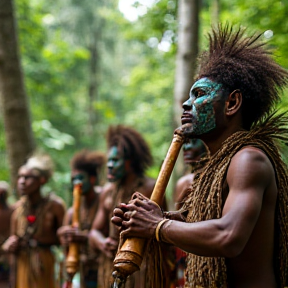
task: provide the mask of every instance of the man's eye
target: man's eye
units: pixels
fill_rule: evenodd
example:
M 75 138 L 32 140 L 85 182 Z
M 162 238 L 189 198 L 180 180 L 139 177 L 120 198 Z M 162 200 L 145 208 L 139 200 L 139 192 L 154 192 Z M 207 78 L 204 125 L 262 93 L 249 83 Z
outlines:
M 204 91 L 200 90 L 196 90 L 194 93 L 195 97 L 197 98 L 205 95 Z

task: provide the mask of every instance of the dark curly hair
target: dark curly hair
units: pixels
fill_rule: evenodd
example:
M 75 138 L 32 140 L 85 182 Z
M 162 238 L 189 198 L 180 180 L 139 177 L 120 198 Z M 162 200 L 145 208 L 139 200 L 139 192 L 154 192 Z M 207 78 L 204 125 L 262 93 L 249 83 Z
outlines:
M 108 149 L 114 146 L 117 146 L 118 150 L 123 153 L 125 159 L 131 160 L 131 165 L 134 171 L 137 175 L 141 176 L 145 173 L 146 169 L 150 167 L 153 163 L 153 159 L 148 145 L 140 133 L 135 130 L 134 129 L 120 124 L 116 126 L 109 126 L 107 133 L 107 141 Z
M 90 151 L 85 149 L 78 152 L 76 153 L 71 160 L 70 163 L 71 168 L 74 169 L 85 171 L 89 176 L 94 176 L 98 177 L 102 170 L 106 161 L 106 159 L 105 154 L 99 151 Z
M 208 51 L 204 51 L 198 58 L 199 70 L 197 78 L 207 77 L 216 82 L 222 84 L 225 91 L 230 93 L 238 88 L 242 92 L 242 103 L 243 127 L 249 130 L 254 123 L 270 114 L 276 104 L 280 99 L 279 93 L 288 82 L 288 75 L 287 71 L 276 63 L 272 57 L 272 53 L 264 42 L 260 41 L 261 34 L 254 34 L 251 36 L 244 36 L 247 30 L 246 28 L 236 28 L 227 24 L 223 25 L 219 24 L 218 26 L 213 28 L 209 36 L 210 43 Z

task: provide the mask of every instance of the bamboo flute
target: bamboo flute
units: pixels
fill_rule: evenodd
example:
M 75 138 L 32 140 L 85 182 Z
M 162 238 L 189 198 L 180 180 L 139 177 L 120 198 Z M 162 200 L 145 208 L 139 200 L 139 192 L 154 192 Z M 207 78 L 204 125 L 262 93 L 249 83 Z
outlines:
M 66 282 L 65 288 L 72 288 L 72 281 L 74 276 L 78 270 L 79 268 L 79 244 L 73 242 L 69 244 L 69 248 L 65 263 L 66 269 L 67 274 L 68 278 Z M 73 188 L 73 208 L 72 225 L 70 225 L 74 228 L 79 228 L 80 224 L 80 208 L 81 202 L 82 186 L 82 182 L 79 180 L 75 180 L 73 183 L 74 187 Z
M 130 275 L 139 270 L 142 262 L 144 253 L 146 248 L 147 240 L 142 238 L 127 238 L 122 246 L 118 251 L 113 262 L 114 266 L 113 276 L 115 280 L 113 284 L 112 283 L 112 288 L 120 288 L 126 282 L 126 278 Z M 169 148 L 161 168 L 158 176 L 150 199 L 160 205 L 161 205 L 164 197 L 166 188 L 178 156 L 181 148 L 185 140 L 183 133 L 183 129 L 188 125 L 186 124 L 175 130 L 172 141 Z

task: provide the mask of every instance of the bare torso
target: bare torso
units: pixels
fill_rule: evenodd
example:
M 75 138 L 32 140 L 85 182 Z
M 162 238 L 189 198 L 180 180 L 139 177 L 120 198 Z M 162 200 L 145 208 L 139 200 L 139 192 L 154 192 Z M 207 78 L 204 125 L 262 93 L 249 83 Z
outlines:
M 227 259 L 228 277 L 229 287 L 242 288 L 270 288 L 277 287 L 275 277 L 273 264 L 274 264 L 273 256 L 274 248 L 274 229 L 275 211 L 277 196 L 277 188 L 275 178 L 274 176 L 273 179 L 263 195 L 262 208 L 258 220 L 252 233 L 244 249 L 240 255 L 234 258 Z

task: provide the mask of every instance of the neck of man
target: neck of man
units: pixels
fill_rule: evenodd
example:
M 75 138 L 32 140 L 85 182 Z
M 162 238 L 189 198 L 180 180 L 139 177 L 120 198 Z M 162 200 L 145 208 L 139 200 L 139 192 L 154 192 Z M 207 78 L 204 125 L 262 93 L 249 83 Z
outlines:
M 210 154 L 211 156 L 215 154 L 221 147 L 224 141 L 230 137 L 233 134 L 239 131 L 243 131 L 244 129 L 237 125 L 230 125 L 232 126 L 227 126 L 220 132 L 216 130 L 206 135 L 202 135 L 204 136 L 200 139 L 203 140 L 207 146 L 210 152 Z
M 125 178 L 124 176 L 119 183 L 119 186 L 125 188 L 125 187 L 129 187 L 131 186 L 131 182 L 132 184 L 139 176 L 132 172 L 125 174 Z
M 85 206 L 89 207 L 90 206 L 93 204 L 96 197 L 96 194 L 94 190 L 94 187 L 92 186 L 88 193 L 82 196 L 84 196 L 83 198 Z
M 28 195 L 28 201 L 29 201 L 31 206 L 36 206 L 43 198 L 41 194 L 40 189 L 36 191 L 30 195 Z

